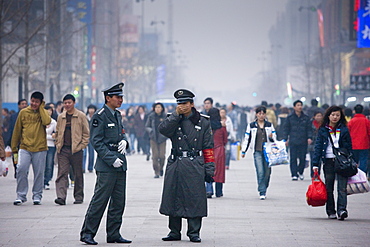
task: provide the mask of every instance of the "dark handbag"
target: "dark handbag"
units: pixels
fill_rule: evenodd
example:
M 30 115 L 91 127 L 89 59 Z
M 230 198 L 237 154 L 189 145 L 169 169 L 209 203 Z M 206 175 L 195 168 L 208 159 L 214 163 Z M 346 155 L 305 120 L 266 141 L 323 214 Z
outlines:
M 344 177 L 351 177 L 357 174 L 358 170 L 357 169 L 357 165 L 352 156 L 352 155 L 347 149 L 343 148 L 335 148 L 333 141 L 330 134 L 329 133 L 329 137 L 333 148 L 333 152 L 335 156 L 335 166 L 334 168 L 335 172 Z

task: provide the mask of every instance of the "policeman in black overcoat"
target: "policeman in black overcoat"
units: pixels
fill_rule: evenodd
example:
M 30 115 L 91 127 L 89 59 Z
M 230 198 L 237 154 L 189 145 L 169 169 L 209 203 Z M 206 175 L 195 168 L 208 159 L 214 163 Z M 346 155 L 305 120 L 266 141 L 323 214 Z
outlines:
M 160 213 L 169 216 L 169 223 L 170 233 L 161 240 L 165 241 L 170 241 L 181 240 L 181 227 L 182 218 L 186 218 L 188 222 L 188 228 L 187 235 L 192 242 L 201 242 L 200 233 L 202 218 L 207 216 L 207 201 L 204 181 L 211 182 L 214 174 L 213 137 L 208 116 L 201 115 L 194 107 L 193 98 L 195 96 L 191 91 L 184 89 L 179 89 L 174 94 L 178 104 L 175 112 L 169 115 L 158 127 L 160 133 L 171 139 L 172 145 L 171 153 L 166 167 L 162 197 L 160 208 Z
M 120 112 L 116 109 L 120 107 L 123 101 L 123 83 L 119 83 L 104 90 L 105 105 L 94 114 L 90 122 L 90 141 L 98 155 L 96 160 L 95 167 L 97 176 L 94 193 L 87 211 L 80 235 L 80 241 L 90 245 L 94 245 L 98 244 L 94 239 L 99 227 L 100 222 L 109 201 L 106 226 L 107 240 L 108 243 L 131 243 L 131 241 L 123 238 L 120 234 L 120 230 L 125 204 L 126 178 L 127 163 L 125 154 L 128 143 L 122 123 L 122 118 Z

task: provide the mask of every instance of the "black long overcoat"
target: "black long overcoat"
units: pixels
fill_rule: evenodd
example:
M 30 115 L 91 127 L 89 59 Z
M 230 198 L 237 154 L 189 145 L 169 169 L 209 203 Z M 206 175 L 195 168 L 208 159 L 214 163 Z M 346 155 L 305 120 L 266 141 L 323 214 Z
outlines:
M 192 114 L 189 118 L 185 118 L 183 115 L 179 115 L 175 112 L 169 115 L 158 127 L 160 133 L 170 138 L 172 143 L 172 155 L 168 159 L 164 180 L 164 184 L 160 209 L 160 213 L 169 216 L 186 218 L 203 217 L 207 217 L 207 202 L 204 179 L 205 175 L 214 176 L 214 162 L 205 163 L 203 156 L 198 156 L 194 158 L 182 158 L 173 154 L 176 153 L 180 154 L 184 150 L 192 151 L 196 151 L 208 149 L 213 149 L 213 138 L 210 123 L 207 117 L 200 115 L 193 107 Z

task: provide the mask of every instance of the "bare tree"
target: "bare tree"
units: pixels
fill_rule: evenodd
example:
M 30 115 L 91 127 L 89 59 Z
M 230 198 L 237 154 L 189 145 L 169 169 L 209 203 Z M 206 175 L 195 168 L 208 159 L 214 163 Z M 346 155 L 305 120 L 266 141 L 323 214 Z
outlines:
M 10 63 L 18 54 L 21 49 L 24 49 L 24 57 L 25 65 L 28 65 L 31 43 L 37 43 L 38 38 L 37 36 L 49 21 L 52 16 L 56 8 L 51 8 L 51 10 L 46 16 L 42 15 L 38 12 L 31 14 L 31 10 L 41 1 L 31 0 L 0 0 L 0 31 L 1 29 L 0 38 L 0 108 L 2 108 L 3 95 L 2 94 L 3 90 L 2 86 L 5 78 L 10 67 Z M 25 73 L 25 95 L 28 96 L 28 73 Z

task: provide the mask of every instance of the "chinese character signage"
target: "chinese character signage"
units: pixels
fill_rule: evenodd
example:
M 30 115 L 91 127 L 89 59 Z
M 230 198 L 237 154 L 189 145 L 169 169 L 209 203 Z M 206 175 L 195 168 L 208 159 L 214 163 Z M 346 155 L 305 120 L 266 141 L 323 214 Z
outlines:
M 357 46 L 360 48 L 370 48 L 370 0 L 361 0 L 358 12 L 358 23 L 357 42 Z
M 350 90 L 370 90 L 370 75 L 351 75 L 350 78 Z
M 77 19 L 81 21 L 82 22 L 90 24 L 92 23 L 92 7 L 91 0 L 69 0 L 67 6 L 67 10 L 73 12 L 71 11 L 75 12 Z

